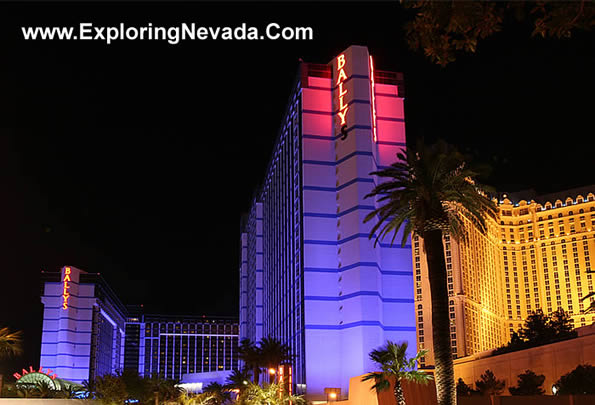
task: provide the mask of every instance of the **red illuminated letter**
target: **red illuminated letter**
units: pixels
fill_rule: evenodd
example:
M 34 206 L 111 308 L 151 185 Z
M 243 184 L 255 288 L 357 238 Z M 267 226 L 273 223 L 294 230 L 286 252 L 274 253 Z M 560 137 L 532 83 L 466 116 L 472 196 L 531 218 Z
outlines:
M 342 81 L 343 81 L 347 79 L 347 77 L 344 70 L 342 68 L 339 72 L 337 83 L 338 86 Z
M 346 104 L 344 104 L 344 98 L 342 95 L 339 99 L 340 104 L 339 109 L 339 110 L 343 110 L 347 108 L 349 106 Z
M 341 121 L 341 126 L 346 124 L 346 114 L 349 108 L 350 107 L 347 107 L 343 110 L 338 112 L 338 116 L 340 117 Z
M 342 54 L 337 57 L 337 70 L 341 70 L 345 65 L 345 56 L 346 55 Z
M 347 90 L 343 89 L 343 82 L 340 82 L 339 85 L 339 97 L 341 97 L 345 95 L 346 93 L 347 95 Z

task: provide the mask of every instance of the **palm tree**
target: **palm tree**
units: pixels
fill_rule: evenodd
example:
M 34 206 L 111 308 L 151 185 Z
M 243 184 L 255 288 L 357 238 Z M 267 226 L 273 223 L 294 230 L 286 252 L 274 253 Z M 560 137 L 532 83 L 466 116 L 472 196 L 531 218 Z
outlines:
M 83 396 L 87 399 L 92 399 L 96 398 L 96 386 L 95 381 L 96 380 L 93 379 L 89 380 L 84 380 L 82 384 L 82 388 Z
M 469 222 L 481 232 L 486 232 L 486 217 L 495 215 L 497 209 L 495 204 L 487 198 L 482 190 L 472 179 L 478 174 L 466 167 L 463 155 L 442 141 L 428 147 L 419 142 L 416 150 L 408 149 L 397 154 L 398 161 L 387 168 L 370 174 L 389 179 L 378 185 L 365 197 L 378 197 L 379 207 L 366 216 L 364 222 L 377 219 L 370 233 L 370 238 L 375 237 L 375 244 L 392 233 L 393 244 L 399 230 L 403 231 L 401 243 L 404 247 L 412 232 L 422 238 L 426 255 L 432 307 L 433 351 L 438 405 L 456 405 L 456 394 L 453 363 L 450 340 L 450 322 L 448 302 L 447 278 L 443 242 L 444 233 L 456 239 L 466 239 L 465 221 Z
M 259 365 L 260 357 L 260 352 L 258 346 L 253 342 L 249 339 L 242 339 L 239 346 L 238 351 L 239 357 L 244 363 L 245 367 L 252 370 L 253 376 L 253 384 L 259 384 L 260 363 Z
M 214 397 L 211 393 L 191 394 L 184 392 L 180 396 L 178 402 L 182 405 L 213 405 L 214 403 L 213 401 Z
M 250 377 L 249 373 L 247 369 L 237 370 L 239 369 L 234 369 L 232 373 L 228 376 L 227 380 L 227 384 L 226 386 L 232 389 L 238 389 L 240 394 L 246 388 L 250 381 Z
M 203 392 L 209 394 L 213 397 L 208 404 L 219 405 L 223 404 L 226 402 L 231 400 L 231 394 L 228 389 L 224 386 L 216 382 L 212 382 L 203 389 Z
M 382 372 L 373 372 L 362 377 L 362 381 L 374 380 L 375 384 L 371 387 L 379 392 L 390 388 L 390 380 L 394 378 L 394 393 L 396 401 L 398 405 L 405 405 L 405 400 L 401 385 L 401 380 L 407 380 L 425 384 L 434 377 L 429 374 L 415 369 L 419 358 L 424 356 L 428 352 L 424 349 L 411 358 L 406 358 L 406 353 L 408 346 L 408 342 L 403 342 L 399 344 L 388 340 L 385 345 L 372 351 L 369 355 L 370 359 L 376 363 L 381 367 Z
M 275 378 L 275 374 L 279 366 L 279 365 L 291 360 L 293 358 L 290 347 L 277 339 L 269 336 L 261 339 L 259 343 L 260 364 L 264 366 L 269 370 L 274 370 L 275 373 L 270 373 L 270 377 L 269 384 L 273 383 Z
M 102 376 L 96 376 L 93 383 L 94 385 L 94 392 L 95 398 L 99 400 L 99 402 L 105 405 L 122 404 L 128 399 L 128 393 L 123 379 L 118 375 L 106 374 Z
M 4 327 L 0 329 L 0 360 L 12 356 L 17 356 L 21 354 L 23 350 L 22 345 L 22 331 L 11 332 L 8 328 Z M 3 385 L 3 376 L 4 375 L 0 374 L 0 395 L 2 395 Z
M 165 402 L 178 400 L 182 391 L 177 385 L 178 381 L 175 380 L 162 378 L 160 375 L 154 375 L 149 378 L 147 378 L 145 382 L 148 392 L 153 393 L 157 397 L 157 401 L 161 401 Z
M 254 384 L 250 384 L 238 402 L 239 403 L 245 405 L 286 405 L 290 404 L 295 405 L 305 405 L 306 402 L 302 395 L 288 395 L 283 389 L 283 387 L 277 384 L 265 384 L 264 388 Z

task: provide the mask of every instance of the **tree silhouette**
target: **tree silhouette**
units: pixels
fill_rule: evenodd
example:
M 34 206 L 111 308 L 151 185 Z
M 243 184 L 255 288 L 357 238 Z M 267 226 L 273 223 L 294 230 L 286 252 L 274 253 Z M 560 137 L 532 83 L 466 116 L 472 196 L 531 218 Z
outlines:
M 445 1 L 433 0 L 411 1 L 400 0 L 404 7 L 415 11 L 415 17 L 405 25 L 406 37 L 410 48 L 423 51 L 424 55 L 434 63 L 444 66 L 454 61 L 459 53 L 474 53 L 480 42 L 500 31 L 505 27 L 504 23 L 515 20 L 519 22 L 530 22 L 533 27 L 532 37 L 546 38 L 570 38 L 576 30 L 591 30 L 595 20 L 595 3 L 583 0 L 573 2 L 553 1 L 481 1 Z
M 365 198 L 377 197 L 376 203 L 378 207 L 365 217 L 364 222 L 376 221 L 369 234 L 369 238 L 375 238 L 375 244 L 386 237 L 392 243 L 401 231 L 401 244 L 405 245 L 412 233 L 422 239 L 426 254 L 432 311 L 431 316 L 434 364 L 438 405 L 452 405 L 456 403 L 456 393 L 450 327 L 449 301 L 443 237 L 448 233 L 453 239 L 466 240 L 468 223 L 472 224 L 480 233 L 485 233 L 487 218 L 496 216 L 496 206 L 486 195 L 484 191 L 473 179 L 478 173 L 470 169 L 465 161 L 465 157 L 452 146 L 442 142 L 427 146 L 420 140 L 415 148 L 409 148 L 397 154 L 397 161 L 388 167 L 371 174 L 388 180 L 377 185 Z
M 532 370 L 527 370 L 523 373 L 518 375 L 518 380 L 517 387 L 509 387 L 509 391 L 511 395 L 543 395 L 544 391 L 542 387 L 545 379 L 545 375 L 536 375 Z
M 418 360 L 428 352 L 424 350 L 418 352 L 413 358 L 407 358 L 406 353 L 409 344 L 405 342 L 399 344 L 389 341 L 385 345 L 372 351 L 369 356 L 381 368 L 382 372 L 373 372 L 366 375 L 362 378 L 362 381 L 374 380 L 373 389 L 379 392 L 390 388 L 390 380 L 394 378 L 394 393 L 395 399 L 398 405 L 405 405 L 405 400 L 401 385 L 401 380 L 407 380 L 422 383 L 426 383 L 433 378 L 430 374 L 416 370 Z
M 570 372 L 564 375 L 555 383 L 556 391 L 556 395 L 577 395 L 595 394 L 595 367 L 588 364 L 580 365 Z
M 504 390 L 505 382 L 497 379 L 491 370 L 487 369 L 484 374 L 480 375 L 480 380 L 477 380 L 475 383 L 477 390 L 483 395 L 498 395 Z

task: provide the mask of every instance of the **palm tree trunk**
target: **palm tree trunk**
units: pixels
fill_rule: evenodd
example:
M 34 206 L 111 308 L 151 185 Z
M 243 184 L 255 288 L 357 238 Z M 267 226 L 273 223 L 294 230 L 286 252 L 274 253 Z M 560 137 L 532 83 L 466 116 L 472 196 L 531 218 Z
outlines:
M 406 405 L 405 399 L 403 393 L 402 387 L 399 379 L 395 379 L 394 391 L 394 395 L 396 400 L 397 405 Z
M 258 385 L 259 383 L 259 374 L 260 370 L 259 367 L 254 367 L 253 372 L 253 380 L 254 384 Z
M 442 238 L 442 232 L 438 230 L 433 230 L 424 233 L 424 247 L 426 253 L 431 295 L 432 312 L 433 346 L 437 400 L 438 405 L 456 405 L 456 390 L 454 378 L 454 370 L 450 339 L 449 299 L 447 285 L 447 276 Z

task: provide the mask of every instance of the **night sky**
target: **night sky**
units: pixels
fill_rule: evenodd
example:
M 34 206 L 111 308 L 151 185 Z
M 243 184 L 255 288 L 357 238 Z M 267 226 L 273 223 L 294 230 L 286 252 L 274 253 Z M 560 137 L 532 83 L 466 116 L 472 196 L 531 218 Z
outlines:
M 595 60 L 593 33 L 578 34 L 571 40 L 529 39 L 530 26 L 508 24 L 504 31 L 481 43 L 476 54 L 462 57 L 445 69 L 435 65 L 406 47 L 401 26 L 407 17 L 396 4 L 331 3 L 327 5 L 294 4 L 157 4 L 29 4 L 14 6 L 3 4 L 0 8 L 0 115 L 3 128 L 0 139 L 1 223 L 0 232 L 0 324 L 25 331 L 25 355 L 0 365 L 0 373 L 38 364 L 41 326 L 40 270 L 55 271 L 67 263 L 90 272 L 101 272 L 125 304 L 143 304 L 149 312 L 177 314 L 238 315 L 239 222 L 262 178 L 293 83 L 300 58 L 308 62 L 325 63 L 351 44 L 368 45 L 377 69 L 404 72 L 406 90 L 406 125 L 409 144 L 422 136 L 428 141 L 442 138 L 475 156 L 478 161 L 490 163 L 495 171 L 484 180 L 503 192 L 532 187 L 546 193 L 594 183 L 593 105 Z M 98 24 L 165 25 L 194 21 L 202 25 L 235 25 L 243 22 L 263 28 L 270 22 L 313 27 L 314 41 L 234 41 L 186 42 L 175 46 L 162 42 L 122 42 L 110 45 L 97 42 L 24 42 L 20 36 L 20 25 L 75 25 L 85 21 Z

